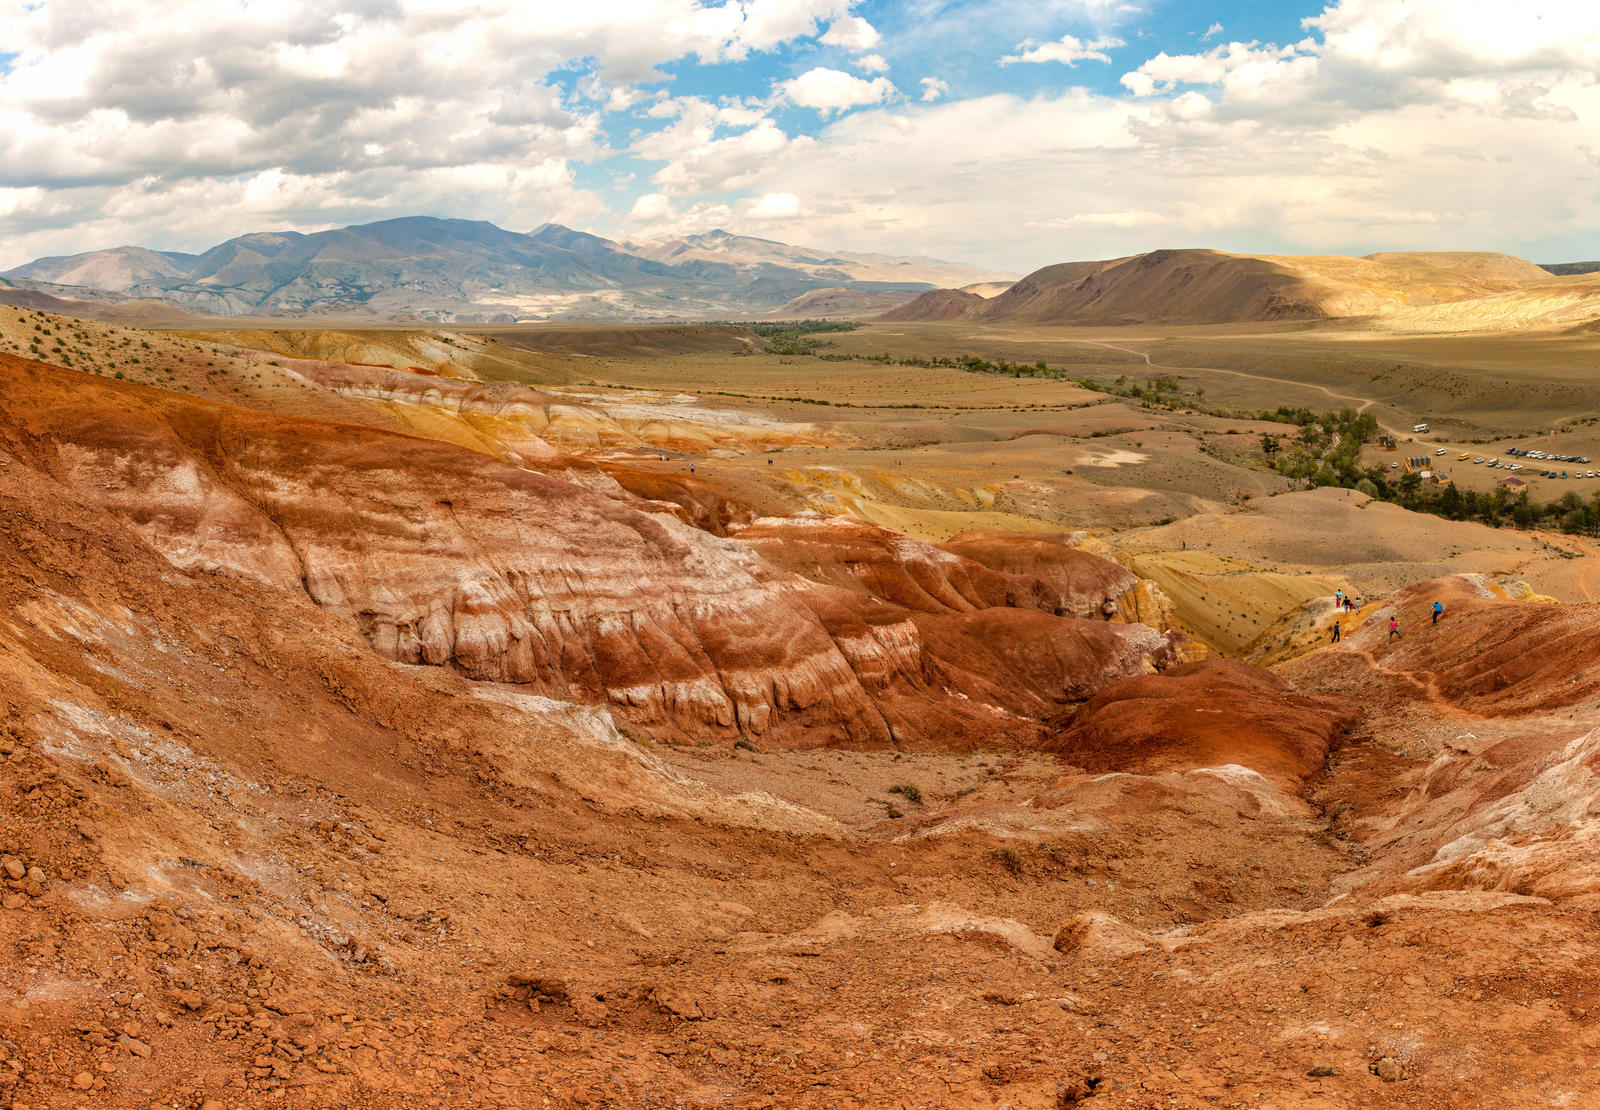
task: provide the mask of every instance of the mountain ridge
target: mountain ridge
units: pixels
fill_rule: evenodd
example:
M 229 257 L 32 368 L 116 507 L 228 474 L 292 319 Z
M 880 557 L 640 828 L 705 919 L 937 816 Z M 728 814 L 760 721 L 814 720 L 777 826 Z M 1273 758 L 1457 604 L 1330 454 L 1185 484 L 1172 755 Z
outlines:
M 687 318 L 770 311 L 807 292 L 825 288 L 904 288 L 908 297 L 947 280 L 981 281 L 996 277 L 991 271 L 951 263 L 817 250 L 718 231 L 661 242 L 622 243 L 547 221 L 526 234 L 483 221 L 409 216 L 309 233 L 264 231 L 242 234 L 194 254 L 128 246 L 33 260 L 2 275 L 13 280 L 83 288 L 135 300 L 159 300 L 188 311 L 217 315 L 409 315 L 441 322 L 511 322 L 552 319 Z

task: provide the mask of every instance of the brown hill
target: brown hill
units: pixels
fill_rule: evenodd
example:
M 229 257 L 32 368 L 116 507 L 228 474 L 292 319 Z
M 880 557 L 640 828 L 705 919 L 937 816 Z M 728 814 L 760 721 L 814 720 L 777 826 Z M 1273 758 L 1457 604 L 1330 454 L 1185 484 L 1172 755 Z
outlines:
M 977 319 L 1042 324 L 1079 322 L 1108 324 L 1146 322 L 1197 323 L 1317 318 L 1378 312 L 1386 302 L 1366 290 L 1333 281 L 1265 259 L 1206 250 L 1163 250 L 1130 258 L 1098 262 L 1068 263 L 1039 270 L 1017 282 L 1008 292 L 970 308 L 968 315 Z
M 913 291 L 902 289 L 876 290 L 837 287 L 807 291 L 787 302 L 770 314 L 782 318 L 856 317 L 898 308 L 917 296 Z
M 947 320 L 961 317 L 977 305 L 984 303 L 985 297 L 957 289 L 935 289 L 922 294 L 911 301 L 876 318 L 881 321 L 904 322 L 931 320 Z
M 1365 259 L 1397 267 L 1418 267 L 1458 274 L 1466 278 L 1516 282 L 1547 280 L 1551 273 L 1544 268 L 1522 258 L 1496 252 L 1453 251 L 1449 252 L 1382 252 L 1366 255 Z
M 1495 299 L 1525 293 L 1553 280 L 1545 270 L 1517 257 L 1489 252 L 1390 252 L 1358 258 L 1334 255 L 1239 255 L 1210 250 L 1162 250 L 1128 258 L 1060 264 L 1037 270 L 990 300 L 962 301 L 946 290 L 932 292 L 883 319 L 914 320 L 965 318 L 1035 324 L 1218 323 L 1381 316 L 1404 328 L 1410 310 L 1451 303 L 1470 315 L 1482 301 L 1482 314 L 1527 313 L 1528 308 Z

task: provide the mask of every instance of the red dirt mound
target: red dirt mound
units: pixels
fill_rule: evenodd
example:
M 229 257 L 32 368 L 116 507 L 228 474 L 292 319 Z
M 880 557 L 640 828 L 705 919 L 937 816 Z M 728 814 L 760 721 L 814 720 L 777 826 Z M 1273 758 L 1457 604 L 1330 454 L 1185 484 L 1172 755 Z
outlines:
M 1321 768 L 1332 745 L 1355 720 L 1353 711 L 1334 699 L 1301 693 L 1286 680 L 1236 660 L 1211 659 L 1179 666 L 1162 675 L 1127 679 L 1106 688 L 1064 721 L 1061 732 L 1041 747 L 1094 772 L 1147 772 L 1236 764 L 1278 780 L 1301 781 Z
M 1506 598 L 1475 576 L 1454 576 L 1418 584 L 1398 593 L 1367 618 L 1359 632 L 1345 641 L 1350 646 L 1311 654 L 1285 668 L 1309 676 L 1350 664 L 1349 656 L 1431 699 L 1484 716 L 1517 716 L 1575 705 L 1600 697 L 1600 606 L 1552 604 Z M 1388 639 L 1389 616 L 1397 617 L 1401 639 Z M 1432 622 L 1431 609 L 1437 599 L 1445 608 L 1437 624 Z
M 1131 572 L 1111 561 L 1070 546 L 1066 534 L 974 531 L 957 535 L 939 546 L 944 550 L 973 561 L 1004 575 L 1034 583 L 1050 601 L 1043 607 L 1055 612 L 1093 619 L 1107 616 L 1106 602 L 1119 606 L 1136 592 L 1138 580 Z M 1154 624 L 1154 614 L 1137 614 L 1133 617 Z

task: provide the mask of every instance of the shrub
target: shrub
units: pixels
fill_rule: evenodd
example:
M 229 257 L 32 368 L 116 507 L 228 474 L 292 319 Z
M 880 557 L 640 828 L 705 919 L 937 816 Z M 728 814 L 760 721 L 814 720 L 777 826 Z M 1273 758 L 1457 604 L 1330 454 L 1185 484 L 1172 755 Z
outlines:
M 991 857 L 997 861 L 1004 869 L 1014 875 L 1021 875 L 1025 867 L 1021 857 L 1012 847 L 1003 847 L 990 853 Z

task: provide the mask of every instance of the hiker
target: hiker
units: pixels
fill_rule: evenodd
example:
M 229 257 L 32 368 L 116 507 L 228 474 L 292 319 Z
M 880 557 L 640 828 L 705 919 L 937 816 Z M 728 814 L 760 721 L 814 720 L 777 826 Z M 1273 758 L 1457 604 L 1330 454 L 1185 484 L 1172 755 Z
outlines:
M 1389 640 L 1391 641 L 1396 638 L 1403 638 L 1399 630 L 1398 625 L 1397 618 L 1392 615 L 1389 625 Z
M 1442 615 L 1443 609 L 1442 603 L 1436 600 L 1433 605 L 1432 610 L 1432 622 L 1435 626 L 1439 618 Z
M 1347 595 L 1344 600 L 1344 609 L 1346 613 L 1352 612 L 1355 606 L 1355 602 L 1351 596 Z
M 695 473 L 695 466 L 692 462 L 689 468 L 691 473 Z
M 1336 643 L 1340 642 L 1341 636 L 1341 631 L 1340 622 L 1336 620 L 1333 626 L 1331 643 Z
M 1342 608 L 1344 599 L 1344 594 L 1341 588 L 1335 592 L 1335 606 L 1336 610 Z

